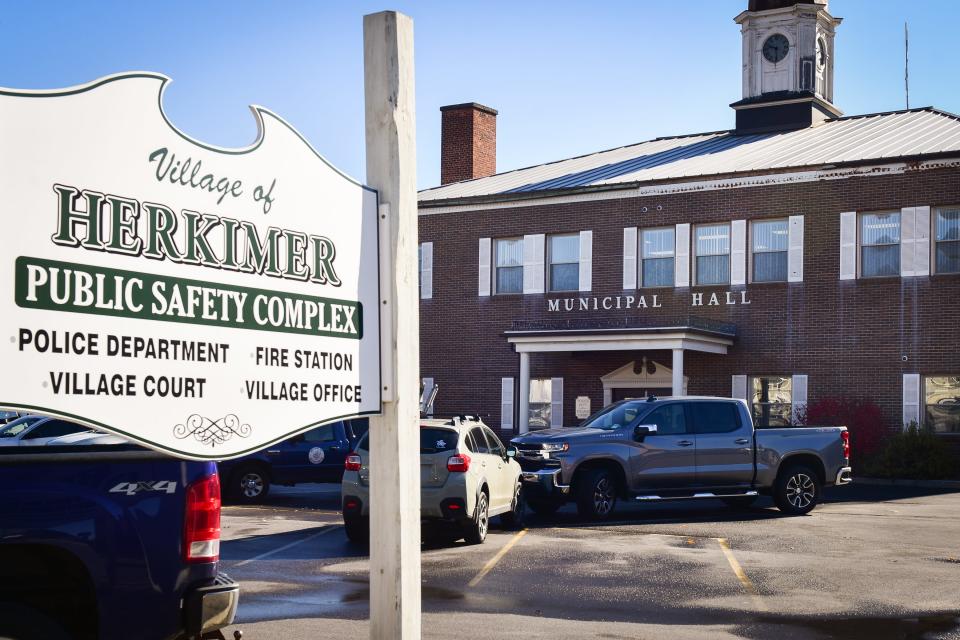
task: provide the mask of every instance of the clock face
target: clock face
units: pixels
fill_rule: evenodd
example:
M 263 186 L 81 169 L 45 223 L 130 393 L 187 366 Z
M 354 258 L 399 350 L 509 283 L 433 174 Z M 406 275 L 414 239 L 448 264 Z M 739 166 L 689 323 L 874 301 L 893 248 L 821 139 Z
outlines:
M 824 69 L 826 62 L 826 44 L 822 38 L 818 38 L 816 48 L 816 57 L 817 65 L 819 69 Z
M 772 63 L 778 63 L 786 57 L 789 51 L 789 43 L 786 37 L 781 34 L 774 34 L 767 38 L 762 47 L 762 53 L 767 60 Z

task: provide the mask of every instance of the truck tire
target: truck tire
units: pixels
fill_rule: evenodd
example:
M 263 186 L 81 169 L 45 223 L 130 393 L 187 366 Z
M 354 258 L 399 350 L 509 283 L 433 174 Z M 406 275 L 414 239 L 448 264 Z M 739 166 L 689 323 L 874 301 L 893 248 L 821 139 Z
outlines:
M 524 524 L 525 502 L 522 484 L 518 483 L 516 488 L 511 511 L 501 514 L 501 523 L 504 528 L 511 530 L 518 530 L 523 528 Z
M 818 474 L 807 466 L 800 464 L 793 464 L 782 470 L 775 481 L 773 496 L 777 507 L 783 512 L 790 515 L 802 515 L 811 511 L 818 503 L 821 493 L 821 485 Z
M 615 475 L 607 469 L 601 468 L 588 470 L 576 479 L 574 489 L 578 514 L 582 518 L 590 520 L 607 520 L 613 512 L 615 507 L 618 493 L 618 484 Z
M 263 465 L 251 464 L 245 464 L 236 469 L 231 475 L 229 494 L 231 498 L 237 502 L 250 504 L 260 502 L 269 494 L 270 486 L 270 478 Z
M 0 640 L 70 640 L 70 636 L 55 620 L 43 613 L 33 608 L 21 605 L 0 603 Z
M 465 528 L 464 537 L 465 541 L 469 544 L 482 544 L 485 540 L 489 524 L 489 507 L 488 498 L 486 492 L 481 491 L 478 495 L 473 517 L 467 524 Z
M 733 497 L 725 497 L 721 499 L 726 505 L 734 509 L 746 509 L 753 505 L 759 496 L 735 496 Z
M 369 519 L 364 517 L 344 517 L 344 529 L 347 539 L 352 543 L 359 545 L 365 545 L 369 543 Z

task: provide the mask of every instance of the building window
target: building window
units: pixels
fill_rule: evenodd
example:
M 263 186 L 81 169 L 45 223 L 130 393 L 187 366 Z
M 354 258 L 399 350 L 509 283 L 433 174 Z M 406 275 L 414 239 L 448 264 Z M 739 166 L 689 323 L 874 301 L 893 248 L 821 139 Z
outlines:
M 730 280 L 730 224 L 716 224 L 697 226 L 695 231 L 696 285 L 707 285 L 728 284 Z
M 530 430 L 546 429 L 551 427 L 552 378 L 546 378 L 544 379 L 530 379 L 529 407 L 529 419 L 528 424 Z
M 643 287 L 672 287 L 674 283 L 674 257 L 675 243 L 673 226 L 668 228 L 648 229 L 642 231 L 641 244 L 641 281 Z
M 900 233 L 901 229 L 899 212 L 862 214 L 860 221 L 861 265 L 861 277 L 873 277 L 896 276 L 900 275 Z
M 752 224 L 752 260 L 753 272 L 752 281 L 757 282 L 786 282 L 788 274 L 788 243 L 789 235 L 787 219 L 757 221 Z
M 927 427 L 938 433 L 945 433 L 956 434 L 960 433 L 960 374 L 951 376 L 936 376 L 926 377 L 924 386 L 925 402 L 925 422 Z
M 936 213 L 935 239 L 936 243 L 936 273 L 960 273 L 960 208 L 952 209 L 939 209 Z
M 754 423 L 758 427 L 773 427 L 790 426 L 792 418 L 792 378 L 788 376 L 759 376 L 752 378 L 751 406 Z
M 575 291 L 579 289 L 579 275 L 580 241 L 579 234 L 549 236 L 549 291 Z
M 496 261 L 495 280 L 495 293 L 499 294 L 512 293 L 523 293 L 523 238 L 509 238 L 507 239 L 496 239 L 495 244 L 495 257 Z

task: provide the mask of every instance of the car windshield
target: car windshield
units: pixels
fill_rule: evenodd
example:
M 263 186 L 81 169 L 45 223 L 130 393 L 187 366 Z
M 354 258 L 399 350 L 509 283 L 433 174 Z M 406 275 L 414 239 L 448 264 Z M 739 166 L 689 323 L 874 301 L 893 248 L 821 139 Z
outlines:
M 632 424 L 643 411 L 646 401 L 626 401 L 609 406 L 602 409 L 589 418 L 581 425 L 582 427 L 606 430 L 612 430 Z
M 422 427 L 420 431 L 420 454 L 427 454 L 449 451 L 456 448 L 458 440 L 458 432 L 451 429 Z
M 40 416 L 25 416 L 0 427 L 0 438 L 10 438 L 15 437 L 35 423 L 42 419 Z

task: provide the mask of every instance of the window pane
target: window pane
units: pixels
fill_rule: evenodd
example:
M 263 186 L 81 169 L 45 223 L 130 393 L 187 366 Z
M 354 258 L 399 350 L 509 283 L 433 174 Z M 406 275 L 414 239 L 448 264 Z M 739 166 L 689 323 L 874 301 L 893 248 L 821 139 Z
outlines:
M 792 418 L 791 414 L 792 392 L 792 377 L 773 376 L 771 377 L 756 377 L 752 379 L 752 389 L 751 402 L 753 418 L 757 427 L 790 426 Z
M 730 402 L 691 402 L 690 407 L 696 433 L 728 433 L 739 429 L 739 419 L 735 403 Z
M 496 288 L 497 293 L 522 293 L 523 267 L 498 267 L 496 275 L 497 279 Z
M 531 379 L 530 386 L 529 403 L 551 403 L 552 380 L 548 378 L 545 379 Z
M 786 251 L 788 247 L 788 233 L 787 220 L 773 220 L 769 221 L 761 221 L 753 223 L 753 252 L 778 251 Z
M 938 242 L 936 249 L 936 273 L 953 273 L 960 272 L 960 241 L 952 241 L 948 242 Z
M 936 241 L 953 240 L 960 240 L 960 209 L 952 210 L 940 210 L 937 212 L 936 229 Z
M 522 239 L 500 239 L 496 241 L 496 263 L 497 267 L 522 267 Z
M 643 230 L 642 247 L 642 258 L 658 258 L 673 257 L 675 248 L 674 233 L 674 228 L 653 229 Z
M 644 259 L 642 265 L 642 287 L 653 287 L 674 286 L 674 258 L 664 258 Z
M 861 268 L 863 277 L 888 276 L 897 276 L 900 272 L 900 246 L 896 245 L 866 246 L 862 247 L 862 261 Z
M 787 281 L 788 261 L 788 253 L 784 251 L 782 252 L 765 252 L 755 253 L 753 257 L 753 265 L 754 269 L 753 280 L 756 282 Z
M 719 255 L 715 256 L 697 257 L 696 261 L 697 267 L 697 284 L 702 285 L 721 284 L 725 284 L 729 282 L 729 255 Z
M 579 262 L 579 236 L 575 235 L 566 235 L 562 236 L 550 236 L 550 260 L 551 264 L 566 263 L 574 263 Z
M 900 244 L 900 213 L 884 213 L 882 214 L 865 214 L 861 216 L 861 243 L 865 246 L 881 244 Z
M 459 436 L 455 430 L 438 428 L 421 428 L 420 433 L 420 453 L 425 454 L 450 451 L 456 448 Z
M 470 430 L 470 434 L 473 438 L 477 453 L 490 453 L 489 447 L 484 434 L 480 427 L 475 427 Z
M 551 415 L 552 381 L 549 377 L 544 379 L 531 379 L 530 383 L 529 404 L 529 428 L 532 430 L 549 428 L 551 424 Z
M 657 408 L 642 419 L 641 423 L 646 425 L 653 424 L 657 425 L 657 435 L 674 435 L 686 433 L 685 414 L 683 404 L 671 404 Z
M 579 262 L 572 264 L 552 264 L 550 267 L 550 291 L 573 291 L 579 289 Z
M 335 436 L 334 428 L 333 424 L 329 424 L 307 431 L 304 435 L 304 441 L 310 443 L 335 441 Z
M 939 433 L 960 433 L 960 376 L 926 377 L 925 386 L 926 420 L 927 426 Z
M 696 227 L 696 256 L 728 255 L 730 251 L 730 227 L 726 224 L 710 225 Z

